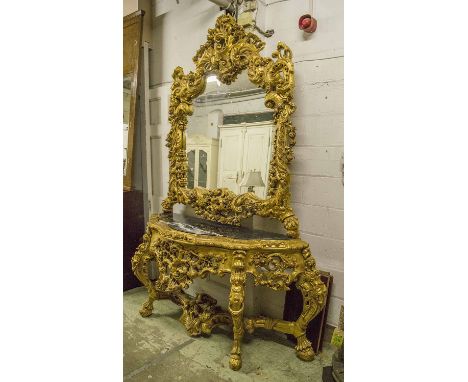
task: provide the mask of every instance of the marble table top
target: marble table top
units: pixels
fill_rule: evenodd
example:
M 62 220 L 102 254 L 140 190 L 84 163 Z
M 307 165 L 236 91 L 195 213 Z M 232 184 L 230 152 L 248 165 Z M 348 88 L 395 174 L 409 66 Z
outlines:
M 186 216 L 179 214 L 168 213 L 159 215 L 159 220 L 163 222 L 172 228 L 179 231 L 201 235 L 230 237 L 236 239 L 251 240 L 249 239 L 266 240 L 292 240 L 286 234 L 274 233 L 255 229 L 251 229 L 247 227 L 228 225 L 210 221 L 201 218 Z

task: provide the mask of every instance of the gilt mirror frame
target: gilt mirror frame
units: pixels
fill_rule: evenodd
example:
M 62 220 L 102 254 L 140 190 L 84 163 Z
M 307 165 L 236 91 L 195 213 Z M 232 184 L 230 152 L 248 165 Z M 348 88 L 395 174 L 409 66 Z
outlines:
M 128 127 L 128 140 L 127 147 L 126 170 L 123 176 L 123 191 L 132 191 L 133 159 L 133 152 L 135 136 L 136 118 L 137 107 L 136 109 L 137 95 L 138 79 L 140 56 L 140 49 L 142 41 L 143 15 L 145 14 L 143 10 L 140 10 L 128 15 L 123 18 L 123 77 L 129 76 L 131 78 L 130 95 L 130 103 Z
M 191 206 L 196 214 L 208 220 L 231 225 L 240 225 L 241 220 L 256 215 L 280 220 L 290 237 L 297 238 L 299 234 L 298 220 L 290 205 L 290 179 L 288 164 L 293 158 L 293 147 L 295 143 L 295 129 L 290 119 L 296 107 L 293 102 L 294 72 L 291 50 L 284 43 L 279 42 L 272 58 L 260 56 L 260 52 L 266 44 L 260 38 L 252 33 L 246 33 L 231 15 L 223 15 L 218 18 L 214 29 L 209 29 L 206 43 L 201 46 L 193 58 L 196 69 L 185 74 L 182 67 L 176 67 L 173 73 L 169 111 L 169 120 L 171 127 L 166 140 L 169 151 L 169 182 L 168 195 L 162 203 L 163 212 L 172 211 L 173 206 L 178 203 Z M 250 192 L 238 195 L 226 188 L 209 189 L 201 188 L 187 189 L 187 176 L 188 164 L 186 152 L 185 132 L 188 122 L 188 116 L 193 114 L 193 100 L 205 91 L 207 74 L 216 74 L 219 81 L 228 86 L 246 69 L 250 81 L 265 91 L 265 106 L 274 111 L 273 117 L 276 129 L 268 179 L 268 190 L 266 199 L 262 199 Z

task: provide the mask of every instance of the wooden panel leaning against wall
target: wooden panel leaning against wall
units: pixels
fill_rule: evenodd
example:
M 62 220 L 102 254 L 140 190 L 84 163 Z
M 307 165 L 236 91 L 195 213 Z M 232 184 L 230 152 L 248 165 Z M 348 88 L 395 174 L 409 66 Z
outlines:
M 142 172 L 134 171 L 138 161 L 134 160 L 136 155 L 135 144 L 138 126 L 138 111 L 137 92 L 142 30 L 144 11 L 140 10 L 124 17 L 123 22 L 123 105 L 124 144 L 123 151 L 123 225 L 123 290 L 131 289 L 141 285 L 131 270 L 131 259 L 137 247 L 144 232 L 144 220 L 143 193 L 140 187 L 134 186 L 142 181 L 134 178 L 140 176 Z

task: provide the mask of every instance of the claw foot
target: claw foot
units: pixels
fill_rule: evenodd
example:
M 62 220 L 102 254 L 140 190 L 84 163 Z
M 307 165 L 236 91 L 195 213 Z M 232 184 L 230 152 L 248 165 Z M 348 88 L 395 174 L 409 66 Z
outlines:
M 152 303 L 148 302 L 145 302 L 139 312 L 142 317 L 147 317 L 151 316 L 153 310 L 153 306 Z
M 297 338 L 297 344 L 295 348 L 296 350 L 296 354 L 298 358 L 304 361 L 311 361 L 314 359 L 315 355 L 314 351 L 311 345 L 310 340 L 309 342 L 305 336 L 306 335 L 304 335 Z
M 242 365 L 242 361 L 240 355 L 238 354 L 231 354 L 229 364 L 231 369 L 235 371 L 239 370 L 240 369 Z
M 311 346 L 310 348 L 302 350 L 297 350 L 296 348 L 296 354 L 298 358 L 304 361 L 311 361 L 314 359 L 315 355 L 314 351 L 313 350 Z

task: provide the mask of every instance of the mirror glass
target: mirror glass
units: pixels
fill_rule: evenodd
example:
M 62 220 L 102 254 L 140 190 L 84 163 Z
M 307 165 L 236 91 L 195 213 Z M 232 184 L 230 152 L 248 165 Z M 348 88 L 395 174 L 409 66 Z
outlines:
M 128 141 L 129 119 L 130 108 L 131 92 L 131 83 L 134 76 L 130 74 L 123 77 L 123 174 L 125 177 L 127 168 L 128 148 Z
M 188 126 L 186 130 L 186 148 L 188 164 L 188 188 L 200 187 L 212 189 L 219 188 L 227 188 L 237 194 L 252 192 L 262 199 L 266 199 L 268 182 L 268 174 L 272 153 L 275 128 L 273 121 L 273 111 L 264 106 L 265 91 L 249 81 L 247 72 L 242 72 L 234 83 L 227 85 L 220 83 L 215 74 L 208 75 L 206 79 L 206 87 L 205 92 L 193 101 L 194 114 L 188 117 Z

